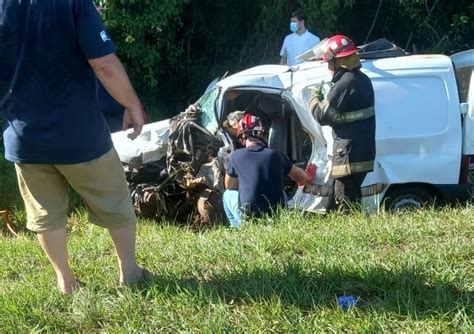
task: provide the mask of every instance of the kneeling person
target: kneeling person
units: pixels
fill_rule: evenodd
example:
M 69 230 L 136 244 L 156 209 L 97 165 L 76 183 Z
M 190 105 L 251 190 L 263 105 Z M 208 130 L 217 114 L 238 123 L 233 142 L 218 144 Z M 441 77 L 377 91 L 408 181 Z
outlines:
M 284 180 L 287 175 L 297 182 L 305 184 L 309 182 L 309 178 L 303 170 L 293 165 L 283 153 L 267 147 L 264 138 L 264 129 L 259 118 L 252 115 L 247 114 L 239 121 L 238 136 L 243 148 L 235 150 L 230 156 L 225 177 L 225 184 L 226 190 L 223 196 L 224 208 L 227 216 L 232 227 L 240 227 L 242 220 L 242 215 L 247 216 L 259 217 L 263 214 L 272 212 L 280 205 L 286 205 L 286 197 L 284 193 Z

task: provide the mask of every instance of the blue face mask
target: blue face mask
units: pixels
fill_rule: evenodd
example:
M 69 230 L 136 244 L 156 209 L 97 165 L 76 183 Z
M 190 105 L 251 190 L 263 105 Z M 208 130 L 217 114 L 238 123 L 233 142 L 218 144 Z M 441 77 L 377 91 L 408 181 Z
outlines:
M 296 22 L 290 22 L 290 30 L 294 33 L 298 31 L 298 23 Z

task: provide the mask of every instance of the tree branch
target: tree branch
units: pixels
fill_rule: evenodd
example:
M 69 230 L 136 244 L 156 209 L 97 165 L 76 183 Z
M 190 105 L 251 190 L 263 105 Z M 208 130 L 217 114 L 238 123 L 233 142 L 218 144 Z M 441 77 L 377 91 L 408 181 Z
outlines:
M 413 31 L 411 31 L 406 43 L 404 50 L 408 50 L 408 49 L 413 37 Z
M 380 0 L 378 6 L 376 13 L 372 22 L 372 24 L 366 37 L 364 41 L 364 45 L 365 44 L 367 43 L 370 36 L 374 27 L 380 12 L 383 1 L 384 0 Z
M 423 23 L 427 26 L 429 30 L 431 30 L 435 37 L 438 42 L 439 42 L 441 38 L 437 31 L 429 22 L 429 20 L 435 8 L 439 2 L 439 0 L 435 0 L 433 4 L 429 10 L 428 9 L 427 0 L 425 3 L 427 7 L 428 13 L 428 15 L 423 19 Z M 431 40 L 432 44 L 437 43 L 433 40 L 435 39 L 433 39 Z

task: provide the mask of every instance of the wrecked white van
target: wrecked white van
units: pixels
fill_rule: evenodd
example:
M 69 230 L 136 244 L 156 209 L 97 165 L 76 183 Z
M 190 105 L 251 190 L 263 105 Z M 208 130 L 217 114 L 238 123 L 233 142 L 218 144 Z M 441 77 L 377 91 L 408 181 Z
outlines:
M 405 207 L 420 207 L 435 200 L 448 201 L 464 200 L 474 195 L 474 49 L 450 57 L 439 55 L 419 55 L 362 60 L 362 71 L 371 78 L 375 92 L 376 126 L 376 158 L 374 171 L 368 174 L 363 184 L 363 206 L 370 211 L 375 211 L 382 207 L 393 210 Z M 310 61 L 294 67 L 275 65 L 258 66 L 235 74 L 218 82 L 201 97 L 197 103 L 200 107 L 199 131 L 220 143 L 217 155 L 224 164 L 228 156 L 236 147 L 236 141 L 221 127 L 228 114 L 236 110 L 243 110 L 261 117 L 268 128 L 268 145 L 287 154 L 293 162 L 304 168 L 308 163 L 318 166 L 313 185 L 298 187 L 288 179 L 287 189 L 290 207 L 311 211 L 325 211 L 332 188 L 331 167 L 332 137 L 331 128 L 320 126 L 312 116 L 309 107 L 310 90 L 317 85 L 323 85 L 323 92 L 330 89 L 330 79 L 326 64 L 319 61 Z M 166 136 L 166 122 L 159 122 L 155 129 L 152 124 L 147 127 L 141 138 L 152 138 L 151 133 L 159 132 L 164 143 Z M 124 134 L 114 134 L 113 138 L 120 155 L 130 155 L 130 145 L 116 145 Z M 156 155 L 151 160 L 164 157 L 162 150 Z M 138 148 L 134 155 L 142 154 Z M 145 155 L 149 161 L 150 151 Z

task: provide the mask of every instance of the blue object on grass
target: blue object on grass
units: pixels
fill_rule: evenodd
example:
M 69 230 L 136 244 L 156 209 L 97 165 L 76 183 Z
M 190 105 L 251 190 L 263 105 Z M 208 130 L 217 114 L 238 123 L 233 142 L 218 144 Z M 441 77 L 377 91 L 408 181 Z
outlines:
M 337 299 L 339 305 L 342 309 L 346 310 L 350 308 L 351 307 L 355 307 L 357 303 L 358 299 L 357 297 L 353 296 L 339 296 Z

